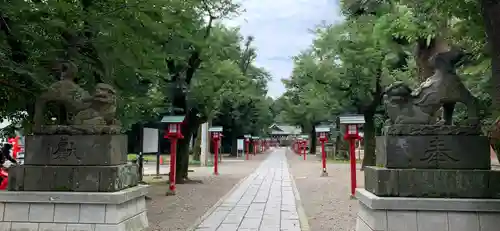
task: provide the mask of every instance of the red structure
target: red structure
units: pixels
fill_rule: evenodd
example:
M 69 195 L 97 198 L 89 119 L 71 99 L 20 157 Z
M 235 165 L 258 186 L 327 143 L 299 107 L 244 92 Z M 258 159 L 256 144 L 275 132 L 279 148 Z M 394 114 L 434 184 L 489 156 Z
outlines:
M 19 136 L 14 137 L 16 138 L 10 138 L 9 137 L 8 142 L 13 145 L 12 150 L 12 154 L 14 159 L 17 159 L 17 154 L 21 151 L 20 149 L 19 140 Z
M 245 135 L 245 141 L 244 139 L 245 143 L 246 156 L 246 160 L 249 160 L 249 154 L 250 150 L 249 152 L 250 137 L 249 135 Z
M 351 196 L 355 196 L 355 189 L 357 184 L 356 181 L 356 164 L 355 145 L 355 141 L 360 138 L 357 124 L 347 124 L 344 139 L 349 141 L 350 166 L 351 174 Z
M 319 140 L 321 143 L 321 148 L 322 166 L 322 176 L 328 176 L 328 174 L 326 168 L 326 158 L 325 141 L 326 143 L 328 139 L 327 136 L 327 132 L 322 131 L 320 132 L 319 133 Z M 317 131 L 319 130 L 318 128 Z
M 213 143 L 214 155 L 214 163 L 213 161 L 214 169 L 214 175 L 218 175 L 219 174 L 218 170 L 219 158 L 219 147 L 222 135 L 223 129 L 223 127 L 219 126 L 217 127 L 212 127 L 208 130 L 211 134 L 212 139 Z
M 221 137 L 219 132 L 212 132 L 212 138 L 214 146 L 214 175 L 218 175 L 218 163 L 219 155 L 218 157 L 219 151 L 219 142 Z
M 169 192 L 167 192 L 167 195 L 175 195 L 176 185 L 176 159 L 177 143 L 178 139 L 182 139 L 184 138 L 181 131 L 181 125 L 184 119 L 184 116 L 167 116 L 161 121 L 169 123 L 167 129 L 165 132 L 164 138 L 170 139 L 170 162 L 169 185 Z
M 305 140 L 300 141 L 302 142 L 302 148 L 303 156 L 303 160 L 306 160 L 307 152 L 307 142 L 309 141 Z
M 0 186 L 0 190 L 7 190 L 8 184 L 8 173 L 4 168 L 0 168 L 0 181 L 1 179 Z

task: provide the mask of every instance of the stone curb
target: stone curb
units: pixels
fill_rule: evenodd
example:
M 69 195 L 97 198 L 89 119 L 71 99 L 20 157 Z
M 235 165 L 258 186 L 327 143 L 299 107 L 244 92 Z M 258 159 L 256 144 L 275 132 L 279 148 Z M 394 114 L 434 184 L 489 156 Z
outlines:
M 209 209 L 205 212 L 205 214 L 195 221 L 193 225 L 189 227 L 186 231 L 195 231 L 198 226 L 207 218 L 231 195 L 248 177 L 252 175 L 255 170 L 251 172 L 251 173 L 244 177 L 238 182 L 233 186 L 233 188 L 223 196 Z M 258 168 L 260 165 L 256 167 Z
M 308 218 L 302 205 L 300 195 L 297 187 L 295 183 L 295 179 L 290 171 L 291 167 L 287 160 L 289 174 L 291 178 L 291 182 L 295 197 L 296 203 L 296 207 L 299 219 L 301 231 L 310 231 L 309 223 L 308 222 Z M 288 147 L 286 151 L 287 153 L 288 155 L 288 151 L 292 151 Z

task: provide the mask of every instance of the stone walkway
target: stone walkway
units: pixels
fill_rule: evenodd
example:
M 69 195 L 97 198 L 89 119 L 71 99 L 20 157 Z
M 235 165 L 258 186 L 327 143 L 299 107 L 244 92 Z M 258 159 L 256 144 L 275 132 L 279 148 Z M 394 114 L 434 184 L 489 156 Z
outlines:
M 260 165 L 258 169 L 254 172 L 237 187 L 228 198 L 227 198 L 200 224 L 196 230 L 201 231 L 278 231 L 282 230 L 291 231 L 301 231 L 300 226 L 295 197 L 284 148 L 275 151 Z

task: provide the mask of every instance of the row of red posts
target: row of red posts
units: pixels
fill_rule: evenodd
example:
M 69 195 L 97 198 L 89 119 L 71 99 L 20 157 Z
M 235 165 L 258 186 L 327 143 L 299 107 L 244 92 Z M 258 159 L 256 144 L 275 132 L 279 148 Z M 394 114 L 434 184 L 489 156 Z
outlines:
M 356 140 L 360 139 L 358 128 L 358 124 L 347 124 L 345 133 L 344 138 L 345 140 L 349 141 L 349 154 L 350 164 L 351 186 L 351 196 L 355 196 L 356 180 L 356 167 L 355 144 Z M 328 140 L 328 134 L 327 130 L 320 128 L 316 127 L 316 131 L 319 135 L 319 140 L 321 144 L 321 154 L 322 172 L 321 176 L 328 176 L 326 165 L 326 155 L 325 144 Z M 303 160 L 306 160 L 307 153 L 307 149 L 308 141 L 306 137 L 301 137 L 293 140 L 292 145 L 292 150 L 300 156 L 303 156 Z
M 169 192 L 167 192 L 167 195 L 175 195 L 176 185 L 175 179 L 176 177 L 176 153 L 177 141 L 184 138 L 181 130 L 184 123 L 184 116 L 168 116 L 161 120 L 169 124 L 166 129 L 164 138 L 171 139 L 170 162 L 169 185 Z M 246 159 L 249 160 L 250 152 L 249 144 L 252 142 L 253 148 L 253 154 L 254 156 L 258 153 L 264 152 L 270 148 L 271 139 L 261 139 L 258 137 L 252 137 L 249 135 L 245 135 L 245 143 Z M 221 138 L 223 137 L 222 132 L 222 127 L 210 127 L 209 130 L 213 142 L 214 154 L 214 159 L 213 163 L 214 175 L 218 175 L 219 153 L 219 147 Z

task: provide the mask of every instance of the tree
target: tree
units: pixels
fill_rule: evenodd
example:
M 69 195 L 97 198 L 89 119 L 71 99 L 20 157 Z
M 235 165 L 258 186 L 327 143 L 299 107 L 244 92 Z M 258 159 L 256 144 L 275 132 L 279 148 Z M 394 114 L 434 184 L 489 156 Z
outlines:
M 304 73 L 292 77 L 286 85 L 291 104 L 296 105 L 295 110 L 286 110 L 288 114 L 295 114 L 298 121 L 304 118 L 313 111 L 317 111 L 321 115 L 326 115 L 326 118 L 316 117 L 316 121 L 307 119 L 305 121 L 319 122 L 333 119 L 334 115 L 345 113 L 354 113 L 363 114 L 366 122 L 364 126 L 365 138 L 365 158 L 363 162 L 363 166 L 375 164 L 375 148 L 376 114 L 380 112 L 381 99 L 384 85 L 400 78 L 409 82 L 407 75 L 403 74 L 409 71 L 408 48 L 403 46 L 395 46 L 387 41 L 386 37 L 381 37 L 376 33 L 376 29 L 378 17 L 371 15 L 350 16 L 343 24 L 322 26 L 315 29 L 316 37 L 307 56 L 299 55 L 301 62 L 295 64 L 293 73 Z M 324 103 L 329 101 L 328 105 L 314 104 L 310 100 L 316 100 Z M 322 112 L 320 108 L 327 108 L 333 110 L 328 113 Z M 309 105 L 316 105 L 316 109 L 308 108 Z M 306 59 L 310 65 L 305 67 Z M 306 94 L 309 101 L 304 101 Z
M 256 56 L 254 48 L 251 48 L 253 37 L 247 37 L 241 50 L 239 57 L 238 62 L 233 64 L 238 66 L 238 74 L 232 74 L 233 77 L 225 82 L 219 91 L 221 106 L 213 123 L 224 126 L 224 134 L 231 143 L 231 154 L 236 156 L 237 152 L 237 139 L 242 137 L 245 134 L 251 134 L 258 135 L 263 134 L 263 129 L 268 127 L 272 121 L 270 110 L 270 105 L 273 101 L 266 98 L 267 90 L 266 84 L 271 77 L 266 71 L 253 65 Z
M 157 121 L 163 115 L 173 113 L 186 114 L 183 132 L 185 139 L 179 142 L 178 183 L 187 179 L 188 147 L 191 136 L 199 125 L 215 115 L 220 104 L 218 95 L 214 94 L 227 78 L 239 71 L 238 64 L 241 52 L 240 37 L 234 30 L 215 23 L 238 12 L 240 6 L 229 0 L 173 0 L 163 1 L 155 0 L 146 2 L 139 0 L 126 1 L 120 0 L 93 1 L 81 0 L 72 2 L 35 0 L 10 2 L 0 5 L 0 55 L 2 63 L 0 70 L 1 94 L 0 116 L 22 121 L 28 130 L 31 124 L 35 97 L 59 77 L 56 68 L 63 62 L 71 61 L 79 67 L 78 83 L 90 91 L 96 83 L 103 82 L 116 86 L 119 98 L 118 116 L 126 129 L 137 122 Z M 257 85 L 265 84 L 265 71 L 251 67 L 248 76 L 259 79 Z M 219 80 L 210 74 L 214 73 L 225 78 Z

